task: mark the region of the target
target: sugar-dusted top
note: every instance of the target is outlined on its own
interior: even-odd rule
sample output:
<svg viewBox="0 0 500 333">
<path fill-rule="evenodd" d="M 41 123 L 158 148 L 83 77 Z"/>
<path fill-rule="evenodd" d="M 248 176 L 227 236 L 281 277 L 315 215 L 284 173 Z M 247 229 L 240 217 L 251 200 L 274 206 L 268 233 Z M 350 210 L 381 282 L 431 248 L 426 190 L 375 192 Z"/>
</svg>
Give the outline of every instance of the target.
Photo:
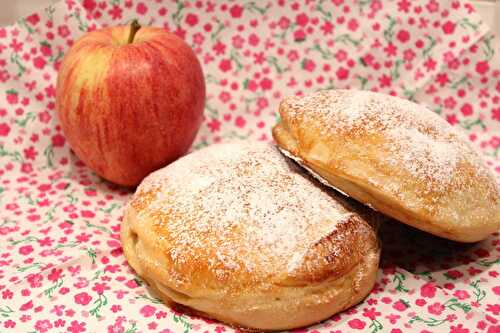
<svg viewBox="0 0 500 333">
<path fill-rule="evenodd" d="M 466 172 L 471 170 L 480 177 L 491 177 L 477 154 L 464 137 L 453 127 L 435 113 L 423 106 L 401 98 L 367 91 L 347 90 L 328 90 L 297 97 L 289 97 L 283 101 L 290 122 L 299 121 L 320 126 L 319 131 L 326 137 L 330 136 L 371 137 L 376 136 L 385 138 L 377 149 L 381 151 L 379 163 L 403 170 L 422 183 L 426 191 L 435 193 L 447 191 L 452 186 L 459 188 L 464 178 L 456 176 L 460 165 L 466 163 L 471 166 Z"/>
<path fill-rule="evenodd" d="M 352 219 L 354 215 L 342 199 L 338 199 L 322 186 L 305 175 L 302 170 L 279 153 L 276 147 L 269 144 L 252 142 L 239 142 L 215 145 L 193 153 L 148 176 L 140 186 L 131 204 L 139 212 L 139 217 L 147 215 L 153 217 L 158 236 L 158 242 L 179 269 L 184 265 L 197 263 L 196 271 L 211 270 L 223 278 L 232 271 L 275 274 L 291 271 L 298 266 L 306 252 L 325 237 L 332 237 L 339 225 Z M 341 239 L 331 240 L 339 249 L 347 247 Z M 339 237 L 344 237 L 346 233 L 339 233 Z"/>
</svg>

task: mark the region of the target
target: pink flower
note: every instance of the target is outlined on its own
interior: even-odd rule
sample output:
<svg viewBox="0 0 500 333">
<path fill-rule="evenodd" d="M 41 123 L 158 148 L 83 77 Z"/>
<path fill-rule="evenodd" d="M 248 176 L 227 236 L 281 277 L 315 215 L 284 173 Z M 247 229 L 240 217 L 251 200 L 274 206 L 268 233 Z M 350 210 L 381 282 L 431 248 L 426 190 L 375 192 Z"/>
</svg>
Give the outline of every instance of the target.
<svg viewBox="0 0 500 333">
<path fill-rule="evenodd" d="M 38 57 L 33 58 L 33 65 L 36 67 L 34 68 L 43 69 L 45 67 L 46 63 L 45 59 L 41 56 L 36 56 Z"/>
<path fill-rule="evenodd" d="M 278 22 L 278 26 L 282 29 L 286 29 L 288 28 L 290 24 L 290 20 L 287 17 L 283 16 L 282 16 Z"/>
<path fill-rule="evenodd" d="M 410 35 L 408 31 L 404 30 L 400 30 L 397 34 L 396 37 L 401 43 L 405 43 L 410 39 Z"/>
<path fill-rule="evenodd" d="M 65 143 L 65 139 L 63 135 L 59 134 L 57 134 L 52 137 L 52 143 L 54 147 L 63 147 Z"/>
<path fill-rule="evenodd" d="M 347 52 L 341 49 L 342 50 L 337 51 L 335 55 L 336 60 L 340 62 L 341 62 L 347 59 Z"/>
<path fill-rule="evenodd" d="M 185 19 L 186 23 L 190 26 L 194 26 L 198 24 L 198 16 L 194 14 L 190 13 L 188 14 L 187 14 Z"/>
<path fill-rule="evenodd" d="M 267 90 L 271 90 L 273 85 L 273 81 L 266 77 L 264 77 L 260 82 L 259 84 L 262 90 L 266 91 Z"/>
<path fill-rule="evenodd" d="M 432 282 L 428 282 L 422 286 L 420 290 L 420 293 L 422 297 L 425 297 L 432 298 L 435 296 L 436 292 L 436 288 L 434 283 Z"/>
<path fill-rule="evenodd" d="M 152 306 L 148 305 L 146 305 L 141 308 L 140 313 L 145 317 L 150 317 L 154 315 L 156 311 L 156 308 Z"/>
<path fill-rule="evenodd" d="M 6 123 L 0 123 L 0 136 L 7 136 L 10 132 L 10 126 Z"/>
<path fill-rule="evenodd" d="M 92 299 L 92 297 L 86 292 L 82 292 L 78 294 L 77 294 L 74 296 L 74 300 L 76 304 L 85 305 L 89 304 L 89 303 Z"/>
<path fill-rule="evenodd" d="M 313 72 L 316 67 L 316 65 L 314 61 L 306 58 L 305 60 L 304 58 L 302 65 L 303 69 L 304 69 L 309 72 Z"/>
<path fill-rule="evenodd" d="M 100 295 L 102 295 L 104 292 L 105 291 L 110 289 L 110 287 L 105 283 L 95 283 L 94 287 L 91 289 L 96 292 Z"/>
<path fill-rule="evenodd" d="M 38 320 L 35 324 L 35 328 L 38 332 L 43 333 L 47 332 L 47 331 L 53 327 L 50 321 L 45 319 L 46 320 Z"/>
<path fill-rule="evenodd" d="M 394 303 L 392 307 L 398 311 L 405 311 L 408 307 L 408 305 L 402 300 L 398 300 L 398 301 Z"/>
<path fill-rule="evenodd" d="M 240 18 L 242 15 L 244 8 L 241 6 L 237 4 L 235 4 L 229 9 L 230 15 L 234 18 Z"/>
<path fill-rule="evenodd" d="M 86 330 L 85 326 L 86 326 L 85 322 L 79 322 L 75 320 L 71 322 L 71 326 L 67 328 L 67 331 L 72 333 L 76 333 L 85 332 Z"/>
<path fill-rule="evenodd" d="M 299 55 L 297 51 L 296 50 L 292 50 L 288 52 L 287 56 L 288 60 L 292 62 L 295 61 L 299 58 Z"/>
<path fill-rule="evenodd" d="M 240 128 L 242 128 L 246 125 L 246 121 L 243 117 L 239 116 L 237 117 L 236 117 L 235 121 L 235 125 Z"/>
<path fill-rule="evenodd" d="M 137 4 L 136 8 L 136 12 L 141 15 L 143 15 L 147 13 L 148 9 L 148 7 L 143 3 L 141 2 Z"/>
<path fill-rule="evenodd" d="M 450 333 L 468 333 L 470 332 L 469 329 L 463 328 L 462 324 L 458 324 L 457 326 L 451 326 L 450 331 Z"/>
<path fill-rule="evenodd" d="M 58 27 L 58 35 L 59 33 L 60 37 L 65 38 L 69 36 L 70 35 L 70 31 L 68 27 L 66 25 L 62 25 Z"/>
<path fill-rule="evenodd" d="M 19 253 L 23 255 L 27 255 L 31 253 L 32 251 L 33 253 L 33 247 L 30 245 L 26 245 L 19 248 Z"/>
<path fill-rule="evenodd" d="M 296 20 L 297 25 L 304 27 L 308 24 L 309 20 L 308 16 L 306 14 L 302 13 L 298 15 L 297 14 L 295 22 Z"/>
<path fill-rule="evenodd" d="M 358 29 L 359 25 L 357 20 L 353 18 L 351 19 L 350 19 L 347 25 L 349 30 L 354 31 L 356 31 Z"/>
<path fill-rule="evenodd" d="M 31 16 L 26 17 L 26 21 L 28 22 L 32 25 L 36 25 L 40 20 L 39 15 L 35 13 L 36 14 L 29 15 Z"/>
<path fill-rule="evenodd" d="M 366 325 L 367 324 L 363 321 L 359 319 L 353 319 L 349 321 L 348 320 L 348 324 L 352 329 L 363 330 Z"/>
<path fill-rule="evenodd" d="M 304 30 L 303 29 L 299 29 L 294 32 L 294 39 L 296 42 L 300 42 L 305 40 L 306 39 L 306 35 Z"/>
<path fill-rule="evenodd" d="M 227 72 L 231 70 L 232 68 L 232 64 L 230 59 L 222 59 L 219 64 L 219 69 L 224 72 Z"/>
<path fill-rule="evenodd" d="M 62 269 L 53 268 L 49 274 L 48 275 L 48 280 L 54 282 L 60 279 L 60 278 L 62 274 Z"/>
<path fill-rule="evenodd" d="M 349 70 L 341 66 L 336 72 L 337 79 L 342 80 L 346 80 L 349 75 Z"/>
<path fill-rule="evenodd" d="M 375 320 L 377 316 L 379 316 L 382 314 L 379 312 L 375 310 L 377 309 L 373 308 L 369 308 L 371 309 L 364 309 L 363 316 L 364 316 L 372 320 Z"/>
<path fill-rule="evenodd" d="M 487 304 L 486 312 L 487 311 L 491 312 L 495 315 L 496 315 L 500 314 L 500 304 Z"/>
<path fill-rule="evenodd" d="M 489 65 L 487 61 L 478 61 L 475 67 L 476 72 L 482 75 L 483 75 L 490 69 Z"/>
<path fill-rule="evenodd" d="M 469 293 L 467 291 L 463 290 L 456 290 L 454 294 L 452 294 L 460 300 L 462 300 L 470 297 Z M 499 139 L 499 143 L 500 145 L 500 141 Z"/>
<path fill-rule="evenodd" d="M 443 24 L 442 29 L 445 34 L 453 34 L 453 33 L 455 30 L 456 25 L 452 21 L 448 21 Z"/>
<path fill-rule="evenodd" d="M 445 308 L 441 303 L 437 302 L 433 304 L 428 306 L 428 312 L 435 315 L 439 315 L 443 312 Z"/>
<path fill-rule="evenodd" d="M 468 103 L 465 103 L 460 109 L 461 113 L 465 116 L 468 116 L 472 115 L 473 111 L 472 105 Z"/>
</svg>

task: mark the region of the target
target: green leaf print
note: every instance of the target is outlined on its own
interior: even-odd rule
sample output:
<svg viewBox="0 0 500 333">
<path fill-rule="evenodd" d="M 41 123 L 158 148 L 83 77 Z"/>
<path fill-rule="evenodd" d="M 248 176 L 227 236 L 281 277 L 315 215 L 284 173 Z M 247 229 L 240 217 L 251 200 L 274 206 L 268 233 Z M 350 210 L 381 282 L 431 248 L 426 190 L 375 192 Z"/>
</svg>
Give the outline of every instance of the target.
<svg viewBox="0 0 500 333">
<path fill-rule="evenodd" d="M 491 44 L 492 40 L 494 37 L 494 35 L 490 35 L 490 36 L 483 38 L 482 43 L 483 48 L 483 52 L 487 61 L 491 60 L 494 57 L 495 53 L 495 49 L 493 48 Z"/>
<path fill-rule="evenodd" d="M 252 1 L 243 5 L 243 7 L 251 12 L 256 12 L 260 14 L 260 15 L 264 15 L 268 10 L 271 6 L 271 4 L 269 3 L 265 6 L 267 7 L 259 7 L 256 2 Z"/>
<path fill-rule="evenodd" d="M 471 311 L 471 306 L 468 304 L 462 302 L 458 302 L 458 299 L 456 298 L 452 298 L 443 304 L 443 305 L 448 308 L 454 311 L 457 311 L 457 309 L 460 309 L 467 313 Z"/>
<path fill-rule="evenodd" d="M 161 299 L 155 297 L 151 297 L 145 294 L 141 294 L 143 295 L 137 296 L 136 295 L 135 299 L 143 299 L 148 301 L 154 304 L 162 304 L 163 302 L 162 303 Z"/>
<path fill-rule="evenodd" d="M 23 18 L 19 20 L 18 19 L 17 24 L 27 30 L 29 34 L 33 34 L 35 31 L 27 22 L 25 18 Z"/>
<path fill-rule="evenodd" d="M 96 260 L 97 254 L 95 250 L 91 248 L 87 248 L 86 251 L 86 252 L 88 256 L 92 261 L 92 264 L 95 264 Z"/>
<path fill-rule="evenodd" d="M 429 44 L 424 48 L 422 52 L 422 55 L 425 59 L 429 55 L 436 45 L 437 44 L 435 39 L 431 36 L 424 36 L 429 40 Z"/>
<path fill-rule="evenodd" d="M 100 312 L 102 307 L 106 306 L 108 303 L 107 297 L 103 294 L 99 294 L 97 299 L 93 302 L 94 305 L 89 312 L 91 315 L 97 317 L 95 318 L 99 318 L 101 317 Z"/>
<path fill-rule="evenodd" d="M 324 0 L 320 0 L 316 6 L 316 10 L 318 11 L 323 15 L 326 20 L 330 21 L 332 20 L 332 16 L 331 12 L 324 9 L 323 6 Z"/>
<path fill-rule="evenodd" d="M 64 279 L 60 278 L 50 287 L 48 289 L 44 290 L 44 295 L 48 297 L 48 298 L 52 298 L 54 291 L 62 286 L 63 282 L 63 280 Z"/>
<path fill-rule="evenodd" d="M 433 327 L 441 325 L 447 321 L 447 319 L 446 318 L 442 319 L 431 318 L 425 319 L 419 316 L 415 316 L 411 318 L 409 322 L 411 324 L 415 322 L 421 322 L 427 325 L 428 326 Z"/>
<path fill-rule="evenodd" d="M 22 76 L 25 72 L 26 71 L 26 67 L 21 63 L 21 59 L 18 53 L 12 53 L 10 59 L 11 63 L 15 64 L 17 67 L 17 75 L 18 77 Z"/>
<path fill-rule="evenodd" d="M 10 241 L 12 246 L 13 244 L 14 246 L 23 243 L 29 243 L 40 240 L 38 238 L 34 236 L 29 236 L 23 239 L 17 240 L 16 241 L 12 240 Z"/>
<path fill-rule="evenodd" d="M 24 272 L 33 269 L 41 269 L 42 265 L 43 264 L 39 262 L 35 262 L 27 266 L 22 267 L 20 266 L 16 267 L 17 271 L 20 272 Z"/>
<path fill-rule="evenodd" d="M 348 34 L 344 34 L 337 36 L 334 40 L 334 42 L 338 42 L 344 44 L 350 44 L 354 46 L 358 46 L 361 42 L 361 39 L 356 39 L 352 38 L 352 36 Z"/>
<path fill-rule="evenodd" d="M 7 156 L 11 158 L 11 161 L 16 162 L 22 162 L 24 161 L 22 156 L 20 152 L 16 151 L 12 152 L 5 149 L 3 144 L 0 144 L 0 157 L 4 157 Z"/>
<path fill-rule="evenodd" d="M 211 33 L 210 37 L 213 43 L 214 42 L 219 39 L 219 37 L 222 32 L 225 28 L 225 26 L 219 19 L 215 19 L 216 25 L 213 32 Z"/>
<path fill-rule="evenodd" d="M 498 264 L 500 263 L 500 259 L 487 260 L 483 259 L 476 262 L 476 264 L 477 264 L 484 267 L 490 267 L 496 264 Z"/>
<path fill-rule="evenodd" d="M 394 34 L 394 28 L 396 24 L 396 20 L 390 16 L 388 16 L 389 22 L 388 26 L 383 32 L 384 38 L 387 42 L 388 43 L 392 43 L 392 41 Z"/>
<path fill-rule="evenodd" d="M 179 26 L 181 23 L 183 16 L 183 11 L 185 7 L 184 2 L 179 0 L 177 0 L 176 3 L 176 10 L 172 15 L 172 19 L 177 26 Z"/>
<path fill-rule="evenodd" d="M 54 157 L 53 146 L 54 145 L 50 144 L 45 148 L 44 153 L 45 158 L 46 156 L 46 166 L 50 168 L 53 168 L 54 164 L 53 161 Z"/>
<path fill-rule="evenodd" d="M 466 17 L 457 22 L 457 24 L 463 28 L 468 28 L 474 30 L 472 31 L 476 31 L 478 29 L 479 25 L 470 21 L 469 18 Z"/>
<path fill-rule="evenodd" d="M 399 272 L 395 272 L 394 274 L 393 281 L 391 281 L 397 283 L 396 287 L 394 288 L 398 291 L 403 292 L 408 292 L 409 290 L 404 285 L 403 281 L 407 280 L 406 279 L 405 275 Z"/>
<path fill-rule="evenodd" d="M 133 322 L 131 327 L 127 329 L 124 333 L 136 333 L 138 329 L 137 326 L 138 325 L 134 322 Z"/>
<path fill-rule="evenodd" d="M 477 280 L 473 282 L 469 285 L 474 288 L 473 294 L 476 300 L 474 301 L 479 304 L 480 304 L 482 300 L 486 297 L 486 292 L 479 287 L 480 280 Z"/>
<path fill-rule="evenodd" d="M 370 333 L 375 333 L 381 331 L 383 329 L 383 325 L 376 319 L 374 319 L 373 321 L 372 319 L 370 326 L 369 324 L 369 329 L 371 329 Z"/>
<path fill-rule="evenodd" d="M 112 231 L 107 228 L 103 226 L 94 224 L 90 222 L 87 220 L 85 220 L 86 226 L 89 228 L 94 228 L 106 233 L 110 234 L 114 233 Z"/>
<path fill-rule="evenodd" d="M 184 330 L 183 333 L 187 333 L 191 330 L 192 326 L 183 316 L 182 314 L 174 314 L 173 318 L 174 322 L 182 324 L 184 326 Z"/>
<path fill-rule="evenodd" d="M 323 49 L 319 44 L 315 44 L 310 50 L 319 52 L 321 54 L 322 58 L 326 60 L 331 59 L 334 57 L 333 53 L 327 48 Z"/>
<path fill-rule="evenodd" d="M 11 316 L 14 312 L 9 306 L 0 306 L 0 316 L 4 318 L 7 318 Z"/>
<path fill-rule="evenodd" d="M 114 203 L 109 206 L 111 207 L 105 208 L 100 208 L 99 210 L 105 213 L 110 214 L 116 209 L 122 206 L 116 203 Z"/>
</svg>

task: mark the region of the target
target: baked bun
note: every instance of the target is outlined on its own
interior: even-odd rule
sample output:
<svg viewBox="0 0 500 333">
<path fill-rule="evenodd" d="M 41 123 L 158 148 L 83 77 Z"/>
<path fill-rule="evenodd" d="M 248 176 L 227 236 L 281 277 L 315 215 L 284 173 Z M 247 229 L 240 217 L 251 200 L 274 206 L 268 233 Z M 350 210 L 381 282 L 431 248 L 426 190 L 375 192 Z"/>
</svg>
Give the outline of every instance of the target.
<svg viewBox="0 0 500 333">
<path fill-rule="evenodd" d="M 276 147 L 268 144 L 252 142 L 215 145 L 193 153 L 150 175 L 140 185 L 125 212 L 121 234 L 125 255 L 136 272 L 145 279 L 167 304 L 180 304 L 194 312 L 239 327 L 261 330 L 276 330 L 296 328 L 320 321 L 361 301 L 373 288 L 379 260 L 379 247 L 375 231 L 345 200 L 312 179 L 297 166 L 279 153 Z"/>
<path fill-rule="evenodd" d="M 350 196 L 394 218 L 417 228 L 448 239 L 465 242 L 480 241 L 500 228 L 499 188 L 497 182 L 466 139 L 443 119 L 425 107 L 403 99 L 371 92 L 350 90 L 328 90 L 300 97 L 286 98 L 280 105 L 281 122 L 274 127 L 273 136 L 283 151 L 323 179 L 329 184 Z"/>
</svg>

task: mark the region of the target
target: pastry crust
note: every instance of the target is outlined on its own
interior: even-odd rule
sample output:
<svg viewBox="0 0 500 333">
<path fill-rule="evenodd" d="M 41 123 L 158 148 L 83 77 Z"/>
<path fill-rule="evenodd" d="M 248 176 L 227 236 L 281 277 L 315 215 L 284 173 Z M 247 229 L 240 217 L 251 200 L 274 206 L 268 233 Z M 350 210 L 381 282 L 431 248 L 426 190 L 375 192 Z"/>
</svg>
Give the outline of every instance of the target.
<svg viewBox="0 0 500 333">
<path fill-rule="evenodd" d="M 215 145 L 184 157 L 167 167 L 148 176 L 139 187 L 126 209 L 121 230 L 121 237 L 125 255 L 135 271 L 146 280 L 168 305 L 179 304 L 198 314 L 216 319 L 238 327 L 259 330 L 281 330 L 305 326 L 326 319 L 334 314 L 360 302 L 371 290 L 375 282 L 380 251 L 375 229 L 376 217 L 313 180 L 297 166 L 279 153 L 276 147 L 265 143 L 242 142 Z"/>
<path fill-rule="evenodd" d="M 334 187 L 361 202 L 404 223 L 444 238 L 465 242 L 475 242 L 483 239 L 500 228 L 500 211 L 499 188 L 496 180 L 464 137 L 440 117 L 423 106 L 395 97 L 371 92 L 350 90 L 328 90 L 300 97 L 290 97 L 282 101 L 279 111 L 282 121 L 273 128 L 273 136 L 281 148 Z"/>
</svg>

